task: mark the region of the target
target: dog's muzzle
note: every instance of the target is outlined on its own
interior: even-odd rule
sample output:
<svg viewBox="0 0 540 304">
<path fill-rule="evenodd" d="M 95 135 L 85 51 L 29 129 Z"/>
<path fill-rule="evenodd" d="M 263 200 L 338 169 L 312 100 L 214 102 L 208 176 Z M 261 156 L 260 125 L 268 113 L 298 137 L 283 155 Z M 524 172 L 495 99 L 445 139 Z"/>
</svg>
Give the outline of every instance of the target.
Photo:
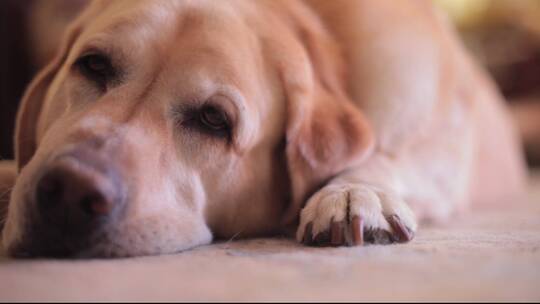
<svg viewBox="0 0 540 304">
<path fill-rule="evenodd" d="M 48 163 L 37 181 L 33 195 L 29 195 L 28 222 L 21 245 L 13 250 L 12 255 L 22 257 L 29 256 L 58 257 L 73 256 L 79 254 L 104 237 L 104 232 L 121 217 L 125 208 L 125 188 L 118 171 L 112 162 L 96 152 L 81 149 L 76 151 L 58 156 Z"/>
</svg>

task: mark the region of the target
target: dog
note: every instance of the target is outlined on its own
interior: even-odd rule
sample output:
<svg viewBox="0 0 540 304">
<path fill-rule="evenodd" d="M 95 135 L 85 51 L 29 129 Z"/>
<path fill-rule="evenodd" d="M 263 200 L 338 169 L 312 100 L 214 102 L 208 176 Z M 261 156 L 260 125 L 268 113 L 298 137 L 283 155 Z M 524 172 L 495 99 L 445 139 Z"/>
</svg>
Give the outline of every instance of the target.
<svg viewBox="0 0 540 304">
<path fill-rule="evenodd" d="M 420 220 L 447 220 L 473 203 L 507 201 L 523 193 L 526 176 L 518 138 L 502 100 L 491 81 L 469 56 L 446 18 L 426 1 L 322 1 L 178 1 L 117 0 L 92 2 L 70 26 L 55 59 L 36 76 L 23 97 L 16 125 L 16 181 L 11 193 L 3 237 L 4 249 L 12 257 L 123 257 L 174 253 L 219 239 L 290 234 L 305 245 L 351 246 L 408 242 L 414 237 Z"/>
</svg>

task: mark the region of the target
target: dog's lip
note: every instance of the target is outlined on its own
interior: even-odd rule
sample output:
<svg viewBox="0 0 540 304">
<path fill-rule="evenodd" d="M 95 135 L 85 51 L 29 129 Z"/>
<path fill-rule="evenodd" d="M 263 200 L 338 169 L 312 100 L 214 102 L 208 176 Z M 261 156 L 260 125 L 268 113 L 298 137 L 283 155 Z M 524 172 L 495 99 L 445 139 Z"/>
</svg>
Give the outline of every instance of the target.
<svg viewBox="0 0 540 304">
<path fill-rule="evenodd" d="M 107 229 L 102 228 L 95 231 L 87 237 L 82 238 L 72 235 L 62 235 L 53 237 L 46 235 L 36 239 L 37 233 L 35 228 L 30 231 L 26 231 L 24 236 L 18 241 L 13 243 L 4 250 L 7 255 L 14 258 L 28 259 L 39 258 L 74 259 L 94 256 L 87 253 L 93 252 L 95 247 L 107 232 Z"/>
</svg>

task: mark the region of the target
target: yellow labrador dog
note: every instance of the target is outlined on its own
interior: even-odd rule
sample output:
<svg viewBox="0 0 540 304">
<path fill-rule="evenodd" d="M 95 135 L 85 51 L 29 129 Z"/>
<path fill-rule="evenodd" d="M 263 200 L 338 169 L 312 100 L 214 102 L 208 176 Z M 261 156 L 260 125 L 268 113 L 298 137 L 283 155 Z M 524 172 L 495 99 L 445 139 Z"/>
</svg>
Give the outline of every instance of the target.
<svg viewBox="0 0 540 304">
<path fill-rule="evenodd" d="M 468 203 L 506 199 L 521 192 L 524 182 L 524 169 L 516 136 L 500 97 L 486 75 L 471 61 L 446 19 L 425 1 L 277 1 L 179 1 L 108 0 L 93 2 L 71 26 L 55 59 L 37 76 L 25 94 L 18 116 L 16 142 L 17 179 L 11 195 L 2 244 L 11 256 L 114 257 L 173 253 L 222 238 L 272 235 L 296 231 L 297 240 L 309 245 L 359 245 L 367 243 L 407 242 L 413 238 L 419 219 L 444 219 Z"/>
</svg>

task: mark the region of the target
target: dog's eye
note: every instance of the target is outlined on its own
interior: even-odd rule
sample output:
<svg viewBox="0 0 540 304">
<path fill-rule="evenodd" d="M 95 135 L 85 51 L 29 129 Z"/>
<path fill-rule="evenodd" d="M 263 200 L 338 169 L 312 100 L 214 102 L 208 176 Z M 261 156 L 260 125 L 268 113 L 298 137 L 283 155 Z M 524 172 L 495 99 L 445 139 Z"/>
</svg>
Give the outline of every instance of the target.
<svg viewBox="0 0 540 304">
<path fill-rule="evenodd" d="M 222 131 L 228 129 L 228 120 L 225 114 L 221 110 L 211 106 L 205 106 L 200 110 L 199 117 L 200 123 L 210 130 L 217 131 Z"/>
<path fill-rule="evenodd" d="M 203 105 L 205 106 L 194 108 L 188 107 L 175 110 L 175 114 L 183 127 L 211 136 L 221 138 L 230 139 L 231 135 L 231 125 L 227 113 L 219 107 L 212 105 Z"/>
<path fill-rule="evenodd" d="M 115 75 L 115 71 L 108 57 L 100 54 L 88 54 L 82 56 L 76 61 L 75 65 L 84 76 L 89 79 L 93 81 L 101 87 L 105 89 L 107 84 Z"/>
</svg>

